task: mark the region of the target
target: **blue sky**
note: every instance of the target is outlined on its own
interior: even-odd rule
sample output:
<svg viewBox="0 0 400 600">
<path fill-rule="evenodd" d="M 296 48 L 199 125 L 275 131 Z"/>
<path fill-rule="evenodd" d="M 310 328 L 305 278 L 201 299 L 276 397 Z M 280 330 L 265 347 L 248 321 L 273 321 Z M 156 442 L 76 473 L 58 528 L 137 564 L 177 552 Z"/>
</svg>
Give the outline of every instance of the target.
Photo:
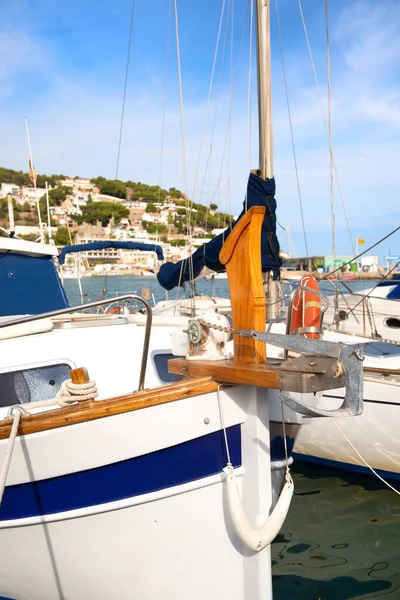
<svg viewBox="0 0 400 600">
<path fill-rule="evenodd" d="M 23 116 L 29 119 L 35 165 L 39 172 L 114 178 L 131 6 L 130 0 L 106 1 L 2 0 L 0 30 L 0 165 L 26 171 L 28 154 Z M 400 22 L 400 3 L 396 0 L 330 0 L 330 21 L 332 82 L 333 147 L 353 240 L 358 235 L 369 245 L 400 224 L 399 190 L 400 176 L 400 41 L 397 30 Z M 251 145 L 249 141 L 247 90 L 249 54 L 247 0 L 234 2 L 234 28 L 227 28 L 224 64 L 220 71 L 222 37 L 211 102 L 200 155 L 199 151 L 222 0 L 178 1 L 186 140 L 188 190 L 198 202 L 216 202 L 221 209 L 238 214 L 242 203 L 249 164 L 257 168 L 256 77 L 253 68 Z M 332 253 L 329 183 L 329 151 L 296 0 L 278 0 L 309 253 Z M 136 0 L 130 70 L 119 177 L 158 185 L 159 174 L 169 0 Z M 272 0 L 273 100 L 276 179 L 279 223 L 290 228 L 293 245 L 300 256 L 305 253 L 276 27 L 275 0 Z M 171 37 L 161 186 L 184 188 L 175 42 Z M 326 107 L 325 0 L 303 0 L 303 8 L 325 107 Z M 352 249 L 336 184 L 337 254 L 348 254 Z M 379 248 L 379 257 L 400 253 L 400 235 L 394 236 Z M 231 95 L 229 67 L 231 54 L 235 84 Z M 286 232 L 278 230 L 283 248 L 287 247 Z"/>
</svg>

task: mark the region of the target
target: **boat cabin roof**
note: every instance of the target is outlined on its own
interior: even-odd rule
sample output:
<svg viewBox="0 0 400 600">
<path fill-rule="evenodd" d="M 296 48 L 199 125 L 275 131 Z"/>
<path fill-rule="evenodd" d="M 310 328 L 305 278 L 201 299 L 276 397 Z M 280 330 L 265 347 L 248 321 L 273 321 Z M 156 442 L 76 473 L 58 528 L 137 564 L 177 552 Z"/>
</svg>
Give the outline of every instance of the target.
<svg viewBox="0 0 400 600">
<path fill-rule="evenodd" d="M 0 240 L 0 253 L 6 253 L 21 254 L 33 256 L 58 256 L 58 249 L 54 246 L 47 244 L 23 240 L 16 238 L 2 238 Z"/>
</svg>

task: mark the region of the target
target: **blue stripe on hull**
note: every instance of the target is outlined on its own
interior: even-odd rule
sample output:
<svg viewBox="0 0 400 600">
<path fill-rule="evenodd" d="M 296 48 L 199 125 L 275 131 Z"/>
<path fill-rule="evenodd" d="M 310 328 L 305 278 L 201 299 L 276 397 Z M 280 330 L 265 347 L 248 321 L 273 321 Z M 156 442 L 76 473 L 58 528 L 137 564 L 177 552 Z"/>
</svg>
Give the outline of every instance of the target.
<svg viewBox="0 0 400 600">
<path fill-rule="evenodd" d="M 15 485 L 6 487 L 0 511 L 0 520 L 16 519 L 56 513 L 107 503 L 140 495 L 183 484 L 219 473 L 226 466 L 227 460 L 222 430 L 208 435 L 148 454 L 108 465 L 92 469 L 35 482 Z M 239 424 L 227 429 L 228 441 L 232 464 L 236 467 L 241 466 L 241 430 Z"/>
<path fill-rule="evenodd" d="M 368 467 L 346 463 L 329 459 L 322 458 L 294 452 L 293 456 L 296 461 L 301 461 L 331 468 L 347 471 L 358 473 L 371 476 L 375 476 Z M 374 469 L 378 474 L 385 479 L 389 479 L 400 480 L 400 473 L 392 472 L 380 469 Z"/>
</svg>

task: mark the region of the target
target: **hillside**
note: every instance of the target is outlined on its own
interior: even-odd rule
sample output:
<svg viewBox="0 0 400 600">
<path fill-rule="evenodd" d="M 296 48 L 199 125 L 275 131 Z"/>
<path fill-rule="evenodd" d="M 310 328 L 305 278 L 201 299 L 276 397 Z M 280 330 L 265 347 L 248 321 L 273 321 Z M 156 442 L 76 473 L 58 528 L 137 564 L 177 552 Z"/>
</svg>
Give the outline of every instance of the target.
<svg viewBox="0 0 400 600">
<path fill-rule="evenodd" d="M 101 206 L 97 203 L 91 204 L 92 197 L 89 192 L 87 203 L 77 215 L 72 214 L 71 218 L 79 224 L 85 223 L 92 224 L 100 220 L 105 227 L 113 216 L 116 224 L 123 217 L 128 216 L 129 212 L 124 205 L 127 202 L 139 202 L 146 203 L 146 213 L 157 214 L 162 206 L 171 201 L 177 208 L 176 215 L 168 221 L 168 225 L 174 226 L 179 234 L 186 232 L 189 223 L 192 228 L 203 229 L 205 234 L 210 234 L 213 229 L 226 227 L 232 220 L 232 216 L 218 211 L 217 205 L 213 204 L 209 206 L 188 201 L 179 189 L 172 187 L 167 190 L 155 185 L 149 185 L 142 182 L 110 180 L 100 176 L 89 180 L 93 187 L 99 194 L 121 200 L 121 205 L 107 205 L 106 199 L 102 199 Z M 73 181 L 89 181 L 83 180 L 77 176 L 73 178 L 61 174 L 57 175 L 37 174 L 37 186 L 40 190 L 41 210 L 43 220 L 47 218 L 47 214 L 44 197 L 42 193 L 46 180 L 52 189 L 49 194 L 50 198 L 50 206 L 61 206 L 68 197 L 74 198 Z M 13 184 L 22 187 L 33 187 L 28 173 L 0 167 L 0 183 Z M 15 203 L 16 219 L 30 225 L 38 222 L 36 211 L 32 205 L 22 201 Z M 0 221 L 6 217 L 6 204 L 3 199 L 0 208 Z M 154 228 L 150 222 L 145 227 L 151 234 Z M 158 230 L 159 234 L 166 231 L 166 226 L 159 225 Z M 72 186 L 61 185 L 66 181 L 71 182 Z"/>
</svg>

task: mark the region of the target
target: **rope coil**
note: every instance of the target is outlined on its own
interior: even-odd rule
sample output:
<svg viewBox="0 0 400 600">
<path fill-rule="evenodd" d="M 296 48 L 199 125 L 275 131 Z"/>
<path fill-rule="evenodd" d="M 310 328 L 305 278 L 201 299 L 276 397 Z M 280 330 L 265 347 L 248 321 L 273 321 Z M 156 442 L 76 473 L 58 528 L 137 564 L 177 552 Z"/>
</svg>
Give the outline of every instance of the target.
<svg viewBox="0 0 400 600">
<path fill-rule="evenodd" d="M 61 406 L 69 406 L 74 403 L 97 398 L 98 392 L 96 383 L 93 379 L 86 383 L 79 384 L 75 384 L 70 380 L 65 380 L 62 384 L 60 389 L 55 398 L 55 402 Z"/>
<path fill-rule="evenodd" d="M 18 432 L 21 416 L 29 414 L 31 409 L 46 407 L 57 405 L 61 407 L 67 407 L 80 402 L 97 398 L 98 392 L 96 383 L 93 379 L 86 383 L 79 384 L 75 384 L 70 380 L 65 380 L 62 384 L 59 391 L 54 399 L 40 401 L 12 406 L 7 413 L 6 419 L 13 419 L 3 464 L 0 473 L 0 507 L 1 505 L 13 453 L 15 442 Z"/>
</svg>

